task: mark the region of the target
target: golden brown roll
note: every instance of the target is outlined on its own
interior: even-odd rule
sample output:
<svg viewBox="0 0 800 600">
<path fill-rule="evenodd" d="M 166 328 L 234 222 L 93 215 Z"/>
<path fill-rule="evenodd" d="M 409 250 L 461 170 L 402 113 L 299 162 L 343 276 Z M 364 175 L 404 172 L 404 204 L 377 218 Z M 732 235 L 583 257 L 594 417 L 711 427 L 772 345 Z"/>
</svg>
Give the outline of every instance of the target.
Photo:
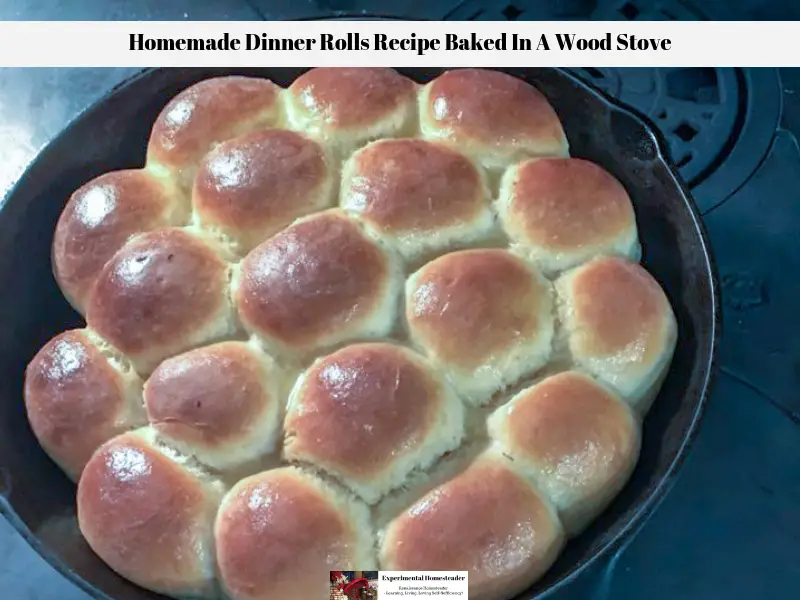
<svg viewBox="0 0 800 600">
<path fill-rule="evenodd" d="M 153 444 L 152 431 L 145 429 L 119 436 L 104 444 L 88 462 L 78 485 L 77 500 L 78 521 L 81 532 L 94 552 L 117 573 L 136 584 L 154 591 L 175 597 L 216 598 L 213 545 L 213 527 L 215 514 L 224 490 L 219 482 L 192 471 L 163 453 Z"/>
<path fill-rule="evenodd" d="M 333 148 L 337 156 L 343 158 L 359 146 L 371 140 L 386 137 L 398 137 L 413 133 L 415 128 L 417 84 L 389 68 L 325 68 L 311 69 L 296 79 L 290 87 L 287 99 L 287 113 L 290 126 L 295 129 L 306 132 Z"/>
<path fill-rule="evenodd" d="M 25 375 L 24 396 L 28 419 L 33 431 L 44 450 L 73 480 L 77 480 L 85 464 L 100 445 L 118 434 L 146 423 L 142 402 L 142 380 L 102 341 L 85 329 L 66 331 L 50 340 L 36 355 L 27 367 Z"/>
<path fill-rule="evenodd" d="M 234 468 L 271 452 L 275 449 L 282 417 L 284 383 L 280 371 L 269 357 L 258 350 L 254 344 L 230 341 L 202 347 L 168 359 L 161 363 L 145 384 L 144 398 L 148 419 L 163 440 L 187 455 L 192 455 L 204 464 L 221 471 Z"/>
<path fill-rule="evenodd" d="M 488 402 L 492 395 L 542 367 L 550 358 L 554 329 L 553 298 L 550 284 L 519 258 L 502 249 L 475 249 L 447 254 L 427 264 L 410 277 L 406 285 L 406 318 L 412 343 L 424 351 L 433 364 L 445 372 L 454 386 L 468 401 L 478 404 Z"/>
<path fill-rule="evenodd" d="M 443 141 L 456 147 L 490 170 L 497 171 L 527 157 L 540 156 L 568 156 L 568 143 L 557 115 L 545 97 L 534 87 L 520 79 L 498 71 L 478 69 L 458 69 L 446 72 L 427 84 L 420 95 L 420 125 L 423 137 Z"/>
<path fill-rule="evenodd" d="M 234 300 L 245 327 L 260 337 L 272 354 L 298 358 L 316 349 L 358 338 L 382 337 L 390 331 L 395 321 L 395 309 L 402 281 L 401 271 L 396 258 L 385 251 L 353 221 L 336 209 L 302 219 L 254 249 L 244 260 L 234 280 Z"/>
<path fill-rule="evenodd" d="M 457 447 L 463 436 L 463 405 L 442 380 L 435 376 L 422 357 L 402 347 L 385 343 L 369 343 L 349 346 L 317 361 L 298 381 L 290 397 L 285 429 L 284 457 L 289 460 L 314 464 L 341 480 L 370 504 L 377 502 L 384 494 L 402 485 L 411 470 L 427 468 L 439 457 Z"/>
<path fill-rule="evenodd" d="M 324 598 L 329 588 L 329 570 L 346 568 L 376 568 L 373 549 L 372 528 L 366 506 L 325 484 L 320 480 L 295 468 L 279 468 L 248 477 L 234 486 L 224 499 L 216 521 L 215 534 L 217 560 L 222 587 L 232 600 L 269 600 L 281 598 Z"/>
<path fill-rule="evenodd" d="M 203 159 L 194 183 L 192 201 L 200 224 L 209 229 L 218 231 L 231 239 L 239 252 L 245 253 L 270 237 L 299 217 L 329 207 L 334 201 L 335 176 L 321 147 L 315 142 L 299 133 L 278 129 L 261 129 L 235 138 L 219 145 Z"/>
<path fill-rule="evenodd" d="M 383 569 L 401 571 L 461 570 L 469 571 L 469 599 L 474 600 L 507 600 L 527 588 L 549 568 L 563 547 L 564 533 L 555 511 L 529 483 L 510 469 L 508 460 L 489 451 L 457 476 L 431 491 L 403 512 L 389 524 L 381 539 L 379 559 Z"/>
<path fill-rule="evenodd" d="M 566 273 L 555 283 L 559 298 L 559 311 L 571 354 L 577 364 L 614 389 L 640 414 L 646 413 L 670 365 L 677 339 L 677 325 L 671 305 L 660 285 L 646 270 L 636 263 L 617 257 L 600 257 Z"/>
<path fill-rule="evenodd" d="M 166 228 L 143 234 L 132 239 L 108 262 L 98 278 L 88 304 L 87 321 L 98 333 L 131 358 L 139 373 L 149 373 L 164 358 L 231 334 L 235 329 L 233 312 L 228 296 L 228 277 L 229 267 L 211 241 L 182 229 Z"/>
<path fill-rule="evenodd" d="M 511 167 L 503 177 L 497 206 L 500 219 L 510 239 L 513 250 L 547 273 L 556 273 L 577 265 L 599 254 L 624 256 L 638 262 L 641 256 L 636 220 L 630 197 L 619 181 L 601 167 L 586 160 L 570 158 L 545 158 L 530 160 Z"/>
<path fill-rule="evenodd" d="M 639 425 L 628 406 L 589 376 L 575 371 L 568 371 L 549 377 L 522 391 L 489 418 L 489 433 L 513 460 L 515 469 L 525 474 L 544 492 L 559 511 L 560 517 L 568 534 L 577 535 L 602 511 L 627 482 L 637 461 L 640 445 Z"/>
<path fill-rule="evenodd" d="M 54 275 L 64 295 L 77 311 L 83 313 L 92 287 L 99 273 L 111 257 L 135 234 L 166 226 L 183 224 L 188 220 L 189 210 L 188 203 L 167 179 L 156 177 L 150 171 L 130 169 L 112 172 L 99 176 L 81 187 L 72 195 L 60 217 L 54 235 L 52 256 Z"/>
<path fill-rule="evenodd" d="M 482 174 L 469 159 L 443 145 L 416 139 L 399 139 L 373 142 L 354 154 L 345 165 L 339 205 L 370 225 L 394 246 L 406 260 L 414 262 L 427 255 L 459 246 L 471 245 L 486 239 L 494 227 L 494 217 L 488 201 L 489 192 Z"/>
<path fill-rule="evenodd" d="M 236 76 L 229 76 L 207 79 L 191 86 L 174 97 L 160 113 L 152 129 L 147 151 L 147 168 L 170 173 L 184 190 L 190 190 L 197 166 L 201 158 L 217 144 L 253 129 L 275 125 L 280 119 L 280 88 L 267 79 Z"/>
</svg>

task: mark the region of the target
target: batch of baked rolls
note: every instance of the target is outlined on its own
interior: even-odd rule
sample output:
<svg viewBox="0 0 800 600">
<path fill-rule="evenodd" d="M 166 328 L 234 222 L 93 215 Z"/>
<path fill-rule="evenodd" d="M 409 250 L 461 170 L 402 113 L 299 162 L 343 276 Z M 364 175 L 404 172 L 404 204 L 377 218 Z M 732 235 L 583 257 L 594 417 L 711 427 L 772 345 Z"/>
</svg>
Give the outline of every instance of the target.
<svg viewBox="0 0 800 600">
<path fill-rule="evenodd" d="M 557 113 L 535 86 L 497 70 L 451 70 L 422 85 L 388 68 L 320 68 L 307 71 L 285 89 L 266 79 L 234 76 L 203 80 L 169 100 L 151 129 L 145 167 L 106 173 L 73 192 L 60 218 L 53 241 L 54 274 L 66 298 L 85 318 L 87 327 L 59 334 L 40 350 L 26 371 L 25 401 L 31 427 L 48 455 L 76 482 L 79 529 L 94 552 L 112 569 L 137 585 L 174 598 L 323 599 L 329 592 L 329 570 L 468 570 L 471 600 L 506 600 L 530 587 L 550 567 L 570 537 L 578 535 L 624 486 L 638 460 L 641 424 L 672 360 L 677 334 L 675 317 L 661 286 L 642 266 L 635 211 L 624 187 L 601 166 L 571 156 Z"/>
</svg>

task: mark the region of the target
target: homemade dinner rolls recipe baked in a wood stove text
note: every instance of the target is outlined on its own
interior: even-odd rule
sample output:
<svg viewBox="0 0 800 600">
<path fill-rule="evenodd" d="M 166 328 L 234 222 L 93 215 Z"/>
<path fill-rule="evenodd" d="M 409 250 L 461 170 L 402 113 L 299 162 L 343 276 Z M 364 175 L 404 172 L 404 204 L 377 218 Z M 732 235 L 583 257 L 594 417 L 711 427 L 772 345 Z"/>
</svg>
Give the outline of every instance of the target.
<svg viewBox="0 0 800 600">
<path fill-rule="evenodd" d="M 31 426 L 42 447 L 77 484 L 78 525 L 93 551 L 111 568 L 138 585 L 179 599 L 258 600 L 325 598 L 331 570 L 468 570 L 473 600 L 508 600 L 536 583 L 565 545 L 609 505 L 631 476 L 639 454 L 642 421 L 670 365 L 677 335 L 675 316 L 660 283 L 641 266 L 635 195 L 601 166 L 569 155 L 569 144 L 556 112 L 536 86 L 497 70 L 459 69 L 419 83 L 389 68 L 319 68 L 279 85 L 259 77 L 219 76 L 174 93 L 153 125 L 143 164 L 92 179 L 67 201 L 53 240 L 53 272 L 66 297 L 86 318 L 86 328 L 58 334 L 35 355 L 26 370 L 24 400 Z"/>
</svg>

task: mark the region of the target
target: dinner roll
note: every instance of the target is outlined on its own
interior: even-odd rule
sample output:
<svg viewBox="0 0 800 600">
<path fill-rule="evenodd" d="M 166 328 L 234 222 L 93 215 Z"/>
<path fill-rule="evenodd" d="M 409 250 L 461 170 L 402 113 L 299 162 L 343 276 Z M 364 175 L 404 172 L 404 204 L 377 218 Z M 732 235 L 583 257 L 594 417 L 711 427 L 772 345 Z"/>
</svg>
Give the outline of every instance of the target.
<svg viewBox="0 0 800 600">
<path fill-rule="evenodd" d="M 321 147 L 301 134 L 282 129 L 263 129 L 242 135 L 219 145 L 203 159 L 194 183 L 192 201 L 200 224 L 209 229 L 218 231 L 231 239 L 239 252 L 244 254 L 301 216 L 329 207 L 334 201 L 333 194 L 335 176 Z"/>
<path fill-rule="evenodd" d="M 89 325 L 131 358 L 140 373 L 149 373 L 164 358 L 230 334 L 235 330 L 233 313 L 228 297 L 228 265 L 217 252 L 212 242 L 181 229 L 165 228 L 137 236 L 125 245 L 106 265 L 99 275 L 88 304 L 87 319 Z"/>
<path fill-rule="evenodd" d="M 638 262 L 641 256 L 635 215 L 629 195 L 619 181 L 599 166 L 586 160 L 570 158 L 543 158 L 533 159 L 511 167 L 503 177 L 497 206 L 500 219 L 512 243 L 512 249 L 547 273 L 554 273 L 577 265 L 599 254 L 624 256 Z"/>
<path fill-rule="evenodd" d="M 345 568 L 376 568 L 369 511 L 362 503 L 348 497 L 315 477 L 295 468 L 278 468 L 249 477 L 236 484 L 224 498 L 215 524 L 215 541 L 220 580 L 225 591 L 232 600 L 270 600 L 282 598 L 312 599 L 323 598 L 329 587 L 329 570 Z"/>
<path fill-rule="evenodd" d="M 340 198 L 341 206 L 369 224 L 394 246 L 407 261 L 416 261 L 433 252 L 441 252 L 452 247 L 474 244 L 486 239 L 494 227 L 494 217 L 488 201 L 489 193 L 483 176 L 469 159 L 442 145 L 416 139 L 399 139 L 373 142 L 353 155 L 345 165 Z"/>
<path fill-rule="evenodd" d="M 371 140 L 384 137 L 397 137 L 414 133 L 415 128 L 417 84 L 389 68 L 324 68 L 311 69 L 296 79 L 290 87 L 287 97 L 287 114 L 289 123 L 292 128 L 306 132 L 333 148 L 337 156 L 343 158 L 356 148 Z"/>
<path fill-rule="evenodd" d="M 185 454 L 193 455 L 201 462 L 217 470 L 234 468 L 275 450 L 282 416 L 284 383 L 280 372 L 269 357 L 260 352 L 254 345 L 235 341 L 227 341 L 199 348 L 166 360 L 160 364 L 145 384 L 144 400 L 150 422 L 162 438 Z"/>
<path fill-rule="evenodd" d="M 129 169 L 107 173 L 92 180 L 78 189 L 70 198 L 57 223 L 53 242 L 52 259 L 55 278 L 65 296 L 75 309 L 83 314 L 89 294 L 98 274 L 113 255 L 129 239 L 136 234 L 163 226 L 184 224 L 188 219 L 188 205 L 177 190 L 166 179 L 156 177 L 149 171 Z"/>
<path fill-rule="evenodd" d="M 408 508 L 389 524 L 380 542 L 380 561 L 383 569 L 401 571 L 462 570 L 469 571 L 469 600 L 507 600 L 529 586 L 549 568 L 563 547 L 564 533 L 555 511 L 531 485 L 509 468 L 509 460 L 489 452 L 479 458 L 464 471 L 428 493 Z"/>
<path fill-rule="evenodd" d="M 100 445 L 122 432 L 145 424 L 144 412 L 141 405 L 142 381 L 122 360 L 116 358 L 107 344 L 85 329 L 78 329 L 61 333 L 47 343 L 30 362 L 25 373 L 24 397 L 29 423 L 43 449 L 72 479 L 77 480 L 85 464 Z"/>
<path fill-rule="evenodd" d="M 421 357 L 402 347 L 385 343 L 370 343 L 349 346 L 317 361 L 298 381 L 290 397 L 285 429 L 284 457 L 289 460 L 311 463 L 340 479 L 369 503 L 375 503 L 387 492 L 401 485 L 412 470 L 427 467 L 443 454 L 457 447 L 463 436 L 463 405 L 442 380 L 436 377 Z"/>
<path fill-rule="evenodd" d="M 550 284 L 519 258 L 502 249 L 475 249 L 447 254 L 427 264 L 411 276 L 406 285 L 406 318 L 412 343 L 424 351 L 435 366 L 443 370 L 463 397 L 472 403 L 481 404 L 489 401 L 492 395 L 542 367 L 550 358 L 554 327 L 553 302 Z"/>
<path fill-rule="evenodd" d="M 590 377 L 574 370 L 553 375 L 522 391 L 489 418 L 489 435 L 499 442 L 505 453 L 513 459 L 515 469 L 530 477 L 557 508 L 566 530 L 570 535 L 577 535 L 601 512 L 626 483 L 637 461 L 640 443 L 639 425 L 628 406 Z"/>
<path fill-rule="evenodd" d="M 518 78 L 498 71 L 478 69 L 458 69 L 446 72 L 427 84 L 420 95 L 420 125 L 423 137 L 442 141 L 455 146 L 490 170 L 497 171 L 527 157 L 538 156 L 568 156 L 568 143 L 557 115 L 544 96 L 533 86 Z"/>
<path fill-rule="evenodd" d="M 154 591 L 175 597 L 216 598 L 213 547 L 213 526 L 215 513 L 225 489 L 219 482 L 191 471 L 163 453 L 154 445 L 151 432 L 146 429 L 124 434 L 111 440 L 101 447 L 88 462 L 78 485 L 77 500 L 78 523 L 81 532 L 94 552 L 117 573 L 136 584 Z"/>
<path fill-rule="evenodd" d="M 156 120 L 152 129 L 147 150 L 147 168 L 172 174 L 184 190 L 190 190 L 198 162 L 215 145 L 252 129 L 275 125 L 280 119 L 280 88 L 267 79 L 236 76 L 227 76 L 204 80 L 189 87 L 170 100 Z"/>
<path fill-rule="evenodd" d="M 639 264 L 617 257 L 599 257 L 563 275 L 555 284 L 559 298 L 559 312 L 570 351 L 576 363 L 615 390 L 642 415 L 647 411 L 670 365 L 677 339 L 677 323 L 668 299 L 657 281 Z"/>
<path fill-rule="evenodd" d="M 234 299 L 245 327 L 260 337 L 274 354 L 297 358 L 319 348 L 358 338 L 382 337 L 390 331 L 395 321 L 395 310 L 402 281 L 402 274 L 396 258 L 385 251 L 353 221 L 336 209 L 302 219 L 254 249 L 244 260 L 234 280 Z"/>
</svg>

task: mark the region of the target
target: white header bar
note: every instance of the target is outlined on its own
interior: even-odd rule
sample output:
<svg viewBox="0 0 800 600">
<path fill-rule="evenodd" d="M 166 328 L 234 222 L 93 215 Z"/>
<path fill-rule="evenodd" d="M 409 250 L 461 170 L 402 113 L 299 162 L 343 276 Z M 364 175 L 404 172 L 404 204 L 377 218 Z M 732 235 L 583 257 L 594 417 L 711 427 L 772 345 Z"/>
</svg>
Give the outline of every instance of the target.
<svg viewBox="0 0 800 600">
<path fill-rule="evenodd" d="M 800 66 L 800 22 L 616 22 L 456 22 L 416 21 L 131 22 L 0 22 L 0 66 L 109 67 L 273 66 L 278 67 L 339 66 L 453 67 L 600 66 L 619 67 L 644 66 L 710 66 L 717 67 Z"/>
</svg>

